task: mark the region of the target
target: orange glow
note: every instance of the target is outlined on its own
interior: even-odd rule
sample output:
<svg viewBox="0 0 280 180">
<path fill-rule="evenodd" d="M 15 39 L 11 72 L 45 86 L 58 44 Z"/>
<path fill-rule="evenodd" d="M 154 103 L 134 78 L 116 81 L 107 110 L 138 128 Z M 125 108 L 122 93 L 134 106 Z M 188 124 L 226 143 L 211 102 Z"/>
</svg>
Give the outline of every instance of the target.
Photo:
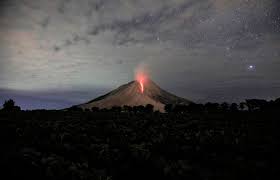
<svg viewBox="0 0 280 180">
<path fill-rule="evenodd" d="M 147 73 L 142 70 L 143 71 L 140 71 L 136 72 L 135 77 L 136 81 L 139 83 L 140 87 L 140 92 L 143 94 L 145 90 L 145 85 L 148 79 L 148 77 Z"/>
<path fill-rule="evenodd" d="M 142 63 L 143 64 L 138 65 L 138 66 L 135 70 L 135 79 L 139 84 L 139 93 L 140 93 L 144 94 L 148 84 L 147 84 L 149 80 L 149 73 L 148 69 L 149 69 L 147 65 Z"/>
<path fill-rule="evenodd" d="M 144 91 L 144 85 L 143 80 L 139 80 L 141 81 L 139 82 L 141 87 L 141 92 L 143 95 Z"/>
</svg>

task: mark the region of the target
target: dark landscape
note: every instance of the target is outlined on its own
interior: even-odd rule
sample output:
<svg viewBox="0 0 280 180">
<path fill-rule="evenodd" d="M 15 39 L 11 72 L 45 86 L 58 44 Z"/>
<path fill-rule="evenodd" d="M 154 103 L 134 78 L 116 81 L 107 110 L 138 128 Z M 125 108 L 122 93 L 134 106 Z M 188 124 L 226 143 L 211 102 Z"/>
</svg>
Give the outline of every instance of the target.
<svg viewBox="0 0 280 180">
<path fill-rule="evenodd" d="M 280 98 L 274 101 L 252 100 L 239 104 L 215 103 L 180 105 L 175 106 L 169 105 L 164 106 L 167 113 L 154 112 L 152 105 L 133 107 L 115 107 L 111 109 L 100 109 L 96 108 L 84 110 L 74 107 L 64 110 L 45 110 L 21 111 L 19 107 L 15 106 L 12 100 L 4 102 L 4 107 L 0 112 L 0 128 L 1 148 L 0 153 L 2 177 L 22 179 L 95 179 L 101 180 L 118 179 L 225 179 L 265 179 L 278 174 L 278 162 L 277 157 L 279 153 L 276 148 L 279 143 L 279 122 Z"/>
</svg>

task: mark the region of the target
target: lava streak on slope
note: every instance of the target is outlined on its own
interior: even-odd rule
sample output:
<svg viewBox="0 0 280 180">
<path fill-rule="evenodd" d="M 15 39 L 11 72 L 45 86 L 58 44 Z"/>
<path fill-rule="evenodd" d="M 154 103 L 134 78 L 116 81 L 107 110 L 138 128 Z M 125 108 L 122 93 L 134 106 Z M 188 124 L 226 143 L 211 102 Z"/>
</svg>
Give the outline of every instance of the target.
<svg viewBox="0 0 280 180">
<path fill-rule="evenodd" d="M 139 83 L 140 87 L 140 91 L 143 95 L 145 89 L 145 85 L 147 81 L 147 79 L 148 79 L 146 74 L 142 72 L 143 73 L 139 72 L 141 73 L 137 73 L 136 76 L 136 81 Z"/>
<path fill-rule="evenodd" d="M 139 87 L 140 89 L 139 88 L 140 93 L 144 94 L 146 86 L 147 86 L 147 83 L 149 79 L 148 67 L 144 64 L 143 64 L 141 65 L 140 65 L 136 68 L 135 73 L 135 80 L 139 83 Z"/>
<path fill-rule="evenodd" d="M 143 95 L 144 91 L 144 85 L 143 80 L 139 80 L 141 81 L 139 82 L 141 87 L 141 92 Z"/>
</svg>

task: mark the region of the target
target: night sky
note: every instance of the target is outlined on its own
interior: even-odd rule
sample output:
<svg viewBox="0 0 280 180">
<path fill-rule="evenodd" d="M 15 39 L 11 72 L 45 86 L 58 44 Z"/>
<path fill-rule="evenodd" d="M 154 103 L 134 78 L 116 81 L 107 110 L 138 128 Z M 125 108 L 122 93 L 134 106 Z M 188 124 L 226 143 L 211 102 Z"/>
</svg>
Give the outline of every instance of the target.
<svg viewBox="0 0 280 180">
<path fill-rule="evenodd" d="M 280 96 L 280 0 L 78 0 L 0 0 L 0 102 L 12 97 L 23 109 L 46 108 L 62 108 L 90 100 L 134 79 L 134 73 L 136 68 L 144 65 L 149 72 L 151 79 L 163 88 L 175 94 L 197 102 L 208 102 L 239 101 L 249 98 L 257 98 L 272 99 Z"/>
</svg>

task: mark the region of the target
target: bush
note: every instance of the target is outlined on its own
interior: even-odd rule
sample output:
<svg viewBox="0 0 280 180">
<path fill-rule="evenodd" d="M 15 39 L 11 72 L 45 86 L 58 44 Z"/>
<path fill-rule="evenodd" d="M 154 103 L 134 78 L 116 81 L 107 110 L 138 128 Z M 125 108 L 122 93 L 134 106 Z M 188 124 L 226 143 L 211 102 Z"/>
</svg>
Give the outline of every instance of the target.
<svg viewBox="0 0 280 180">
<path fill-rule="evenodd" d="M 18 106 L 15 106 L 15 104 L 14 100 L 10 99 L 6 101 L 5 101 L 3 105 L 3 110 L 6 111 L 19 111 L 22 109 Z"/>
</svg>

